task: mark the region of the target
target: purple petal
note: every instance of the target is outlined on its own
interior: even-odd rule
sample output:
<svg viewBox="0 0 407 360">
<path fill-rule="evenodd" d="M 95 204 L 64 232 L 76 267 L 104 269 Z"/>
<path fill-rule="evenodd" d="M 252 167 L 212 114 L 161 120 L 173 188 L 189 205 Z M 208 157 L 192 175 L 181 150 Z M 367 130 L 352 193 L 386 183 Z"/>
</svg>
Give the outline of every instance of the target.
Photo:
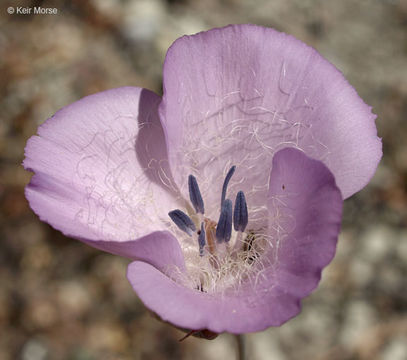
<svg viewBox="0 0 407 360">
<path fill-rule="evenodd" d="M 127 87 L 107 91 L 86 97 L 62 109 L 38 128 L 38 136 L 30 137 L 25 152 L 24 168 L 36 172 L 26 190 L 26 195 L 31 207 L 40 218 L 68 236 L 74 237 L 103 249 L 122 254 L 128 251 L 128 241 L 166 228 L 164 221 L 168 221 L 167 212 L 174 207 L 173 196 L 177 191 L 171 184 L 164 135 L 157 113 L 160 97 L 145 89 Z M 120 244 L 108 246 L 109 241 L 122 242 L 123 251 Z"/>
<path fill-rule="evenodd" d="M 316 51 L 293 37 L 274 30 L 253 25 L 234 25 L 179 38 L 168 51 L 164 66 L 164 96 L 159 110 L 168 144 L 170 162 L 176 182 L 186 194 L 186 179 L 191 171 L 196 176 L 208 208 L 206 213 L 212 216 L 220 211 L 216 201 L 225 175 L 231 165 L 236 165 L 237 169 L 229 189 L 233 194 L 242 189 L 247 196 L 249 206 L 260 206 L 265 196 L 268 182 L 268 172 L 275 152 L 288 146 L 302 149 L 307 155 L 324 162 L 333 173 L 345 199 L 365 186 L 374 173 L 381 156 L 381 141 L 376 137 L 375 116 L 337 69 Z"/>
<path fill-rule="evenodd" d="M 164 274 L 172 275 L 176 271 L 185 272 L 185 263 L 182 251 L 178 241 L 172 234 L 167 231 L 162 231 L 160 232 L 154 232 L 148 235 L 129 242 L 104 242 L 94 242 L 92 245 L 105 251 L 108 251 L 112 253 L 117 253 L 124 252 L 123 256 L 148 263 Z"/>
<path fill-rule="evenodd" d="M 137 261 L 130 264 L 128 270 L 128 278 L 134 289 L 146 306 L 156 313 L 164 320 L 181 327 L 195 330 L 206 329 L 216 332 L 242 333 L 260 331 L 270 326 L 279 326 L 300 312 L 300 300 L 311 292 L 319 282 L 322 268 L 330 262 L 334 254 L 340 226 L 342 203 L 340 191 L 336 186 L 333 176 L 322 162 L 310 159 L 301 152 L 294 149 L 285 149 L 275 154 L 270 181 L 269 198 L 271 249 L 253 264 L 260 270 L 257 275 L 242 282 L 237 292 L 232 290 L 214 294 L 204 293 L 181 285 L 146 263 Z"/>
<path fill-rule="evenodd" d="M 263 288 L 258 294 L 248 294 L 244 293 L 232 296 L 206 294 L 196 290 L 187 288 L 177 283 L 149 264 L 138 261 L 129 264 L 127 276 L 131 284 L 144 304 L 155 313 L 159 315 L 162 320 L 169 322 L 179 327 L 194 330 L 207 329 L 217 333 L 228 332 L 235 334 L 260 331 L 270 326 L 279 326 L 300 311 L 300 305 L 296 298 L 289 294 L 285 294 L 281 288 L 277 287 L 272 288 L 266 293 Z"/>
<path fill-rule="evenodd" d="M 322 268 L 329 264 L 335 254 L 337 238 L 340 230 L 342 211 L 342 200 L 340 191 L 336 185 L 333 175 L 322 162 L 308 158 L 305 154 L 296 149 L 288 148 L 280 151 L 274 156 L 269 186 L 268 208 L 270 213 L 269 234 L 274 240 L 274 246 L 269 256 L 276 259 L 275 270 L 275 276 L 279 285 L 287 292 L 299 297 L 303 297 L 309 294 L 317 285 L 320 279 Z"/>
</svg>

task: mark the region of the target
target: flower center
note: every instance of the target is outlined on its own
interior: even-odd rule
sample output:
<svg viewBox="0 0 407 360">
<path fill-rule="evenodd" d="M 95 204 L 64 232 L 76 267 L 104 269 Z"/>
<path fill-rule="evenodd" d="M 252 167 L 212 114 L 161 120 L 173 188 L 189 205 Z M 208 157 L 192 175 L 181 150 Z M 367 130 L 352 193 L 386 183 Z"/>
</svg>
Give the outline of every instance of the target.
<svg viewBox="0 0 407 360">
<path fill-rule="evenodd" d="M 233 206 L 232 200 L 227 197 L 227 190 L 229 182 L 235 171 L 236 166 L 232 166 L 226 176 L 222 187 L 219 217 L 217 222 L 205 216 L 205 208 L 203 199 L 196 179 L 193 175 L 189 175 L 188 179 L 189 197 L 193 208 L 188 215 L 180 209 L 171 210 L 168 215 L 177 227 L 188 236 L 187 244 L 195 244 L 183 247 L 187 270 L 185 274 L 180 274 L 181 281 L 185 285 L 203 292 L 213 293 L 233 288 L 247 278 L 254 270 L 252 265 L 259 257 L 261 250 L 261 237 L 251 230 L 245 231 L 248 224 L 248 210 L 245 196 L 242 190 L 238 192 Z"/>
</svg>

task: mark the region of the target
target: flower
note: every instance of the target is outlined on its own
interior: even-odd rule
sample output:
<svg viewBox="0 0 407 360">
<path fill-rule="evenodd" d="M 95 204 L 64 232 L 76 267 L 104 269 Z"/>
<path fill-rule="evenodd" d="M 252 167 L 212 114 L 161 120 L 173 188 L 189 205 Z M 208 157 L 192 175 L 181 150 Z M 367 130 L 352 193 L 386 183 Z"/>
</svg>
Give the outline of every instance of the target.
<svg viewBox="0 0 407 360">
<path fill-rule="evenodd" d="M 334 256 L 340 225 L 343 200 L 364 187 L 372 176 L 381 157 L 381 142 L 376 133 L 375 117 L 338 70 L 311 48 L 292 37 L 268 28 L 251 25 L 235 25 L 179 38 L 168 51 L 163 70 L 163 99 L 146 89 L 127 87 L 110 90 L 86 97 L 62 109 L 38 128 L 38 135 L 28 140 L 24 166 L 35 173 L 26 189 L 26 196 L 34 212 L 55 228 L 94 247 L 135 260 L 128 267 L 128 279 L 145 305 L 165 321 L 186 329 L 238 333 L 253 332 L 280 325 L 300 312 L 300 301 L 317 286 L 323 269 Z"/>
</svg>

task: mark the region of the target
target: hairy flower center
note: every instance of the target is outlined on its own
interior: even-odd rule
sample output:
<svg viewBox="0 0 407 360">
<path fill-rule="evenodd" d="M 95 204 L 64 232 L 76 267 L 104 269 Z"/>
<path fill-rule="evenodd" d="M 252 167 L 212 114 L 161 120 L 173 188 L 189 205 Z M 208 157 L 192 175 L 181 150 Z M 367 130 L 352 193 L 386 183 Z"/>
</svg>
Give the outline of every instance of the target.
<svg viewBox="0 0 407 360">
<path fill-rule="evenodd" d="M 196 178 L 192 175 L 188 176 L 189 197 L 194 210 L 189 212 L 189 215 L 179 209 L 169 212 L 169 216 L 177 227 L 188 236 L 188 241 L 184 243 L 183 249 L 186 262 L 187 273 L 180 273 L 179 278 L 183 284 L 199 291 L 211 293 L 224 291 L 238 287 L 244 281 L 256 272 L 253 264 L 257 262 L 264 249 L 263 237 L 252 230 L 246 231 L 248 223 L 248 212 L 246 200 L 243 190 L 238 192 L 233 206 L 232 201 L 226 197 L 228 184 L 235 171 L 235 166 L 232 166 L 226 176 L 222 187 L 219 217 L 217 222 L 210 218 L 205 216 L 204 202 Z"/>
</svg>

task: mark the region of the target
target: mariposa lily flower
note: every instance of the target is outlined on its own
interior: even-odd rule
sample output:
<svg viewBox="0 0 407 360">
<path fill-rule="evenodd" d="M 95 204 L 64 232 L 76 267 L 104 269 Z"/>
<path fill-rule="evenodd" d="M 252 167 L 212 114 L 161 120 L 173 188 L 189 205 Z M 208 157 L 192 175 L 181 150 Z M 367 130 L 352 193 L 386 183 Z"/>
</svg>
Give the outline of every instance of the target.
<svg viewBox="0 0 407 360">
<path fill-rule="evenodd" d="M 180 38 L 168 49 L 163 72 L 164 94 L 162 98 L 146 89 L 127 87 L 110 90 L 86 97 L 62 109 L 38 128 L 38 134 L 28 141 L 24 166 L 35 173 L 26 189 L 26 195 L 31 207 L 40 218 L 65 234 L 100 249 L 132 259 L 127 276 L 134 289 L 145 305 L 162 319 L 182 328 L 215 332 L 246 333 L 280 325 L 300 312 L 300 301 L 318 285 L 322 270 L 333 258 L 340 226 L 343 200 L 364 187 L 372 176 L 381 157 L 381 141 L 377 137 L 373 114 L 337 69 L 314 50 L 293 37 L 268 28 L 251 25 L 235 25 Z"/>
</svg>

